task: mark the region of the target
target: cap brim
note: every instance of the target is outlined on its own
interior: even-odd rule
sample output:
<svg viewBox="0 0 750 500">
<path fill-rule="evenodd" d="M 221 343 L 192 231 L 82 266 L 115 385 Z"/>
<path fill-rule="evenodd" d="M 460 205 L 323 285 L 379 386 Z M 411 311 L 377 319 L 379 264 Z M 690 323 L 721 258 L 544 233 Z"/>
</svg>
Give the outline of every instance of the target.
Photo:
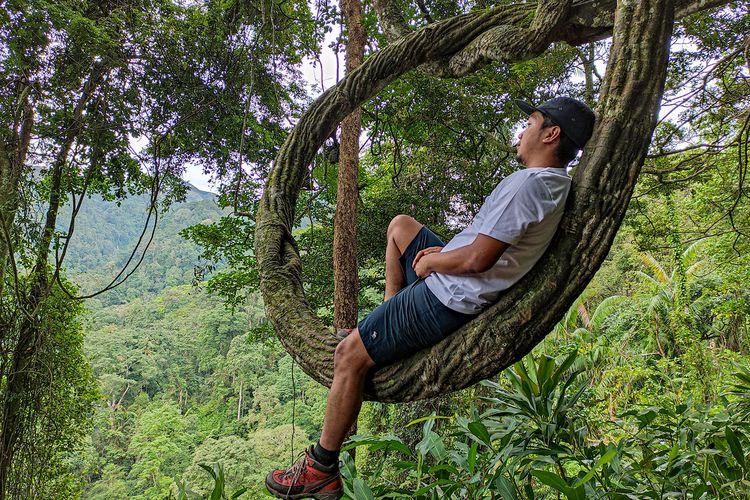
<svg viewBox="0 0 750 500">
<path fill-rule="evenodd" d="M 514 102 L 520 109 L 528 115 L 530 115 L 535 112 L 539 111 L 539 109 L 524 101 L 516 99 Z"/>
</svg>

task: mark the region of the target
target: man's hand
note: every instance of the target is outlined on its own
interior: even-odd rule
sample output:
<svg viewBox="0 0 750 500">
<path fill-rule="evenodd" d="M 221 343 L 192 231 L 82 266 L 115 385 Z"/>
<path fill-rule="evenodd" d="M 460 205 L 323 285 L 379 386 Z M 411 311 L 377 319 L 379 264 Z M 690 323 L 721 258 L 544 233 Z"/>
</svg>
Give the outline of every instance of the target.
<svg viewBox="0 0 750 500">
<path fill-rule="evenodd" d="M 417 270 L 417 265 L 420 260 L 426 255 L 433 253 L 437 253 L 441 252 L 443 247 L 439 246 L 432 246 L 434 247 L 429 247 L 422 250 L 417 253 L 413 261 L 412 266 L 416 273 Z M 417 275 L 421 278 L 426 277 L 428 273 L 423 276 L 418 273 L 417 271 Z"/>
<path fill-rule="evenodd" d="M 414 263 L 412 266 L 417 276 L 421 278 L 425 278 L 431 274 L 432 274 L 432 266 L 430 266 L 430 262 L 433 258 L 429 254 L 440 255 L 441 247 L 431 247 L 420 251 L 414 259 Z"/>
<path fill-rule="evenodd" d="M 511 245 L 483 234 L 479 234 L 471 244 L 444 252 L 442 247 L 430 247 L 418 252 L 412 265 L 415 272 L 419 278 L 424 278 L 435 272 L 452 275 L 470 275 L 484 272 L 492 268 L 503 253 Z"/>
</svg>

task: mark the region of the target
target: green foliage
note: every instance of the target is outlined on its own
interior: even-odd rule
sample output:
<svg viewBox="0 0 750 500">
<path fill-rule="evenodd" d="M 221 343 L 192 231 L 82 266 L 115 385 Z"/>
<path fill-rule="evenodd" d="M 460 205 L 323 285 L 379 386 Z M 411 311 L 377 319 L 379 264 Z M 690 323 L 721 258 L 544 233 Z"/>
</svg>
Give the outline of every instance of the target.
<svg viewBox="0 0 750 500">
<path fill-rule="evenodd" d="M 223 491 L 227 489 L 231 491 L 242 489 L 242 484 L 248 484 L 248 476 L 255 472 L 248 459 L 253 455 L 253 449 L 248 441 L 238 436 L 227 436 L 218 438 L 209 438 L 196 448 L 193 457 L 193 462 L 182 475 L 182 485 L 190 485 L 190 494 L 209 498 L 215 490 Z M 207 469 L 214 473 L 210 478 L 206 476 L 206 463 L 215 463 L 214 468 L 218 470 Z"/>
<path fill-rule="evenodd" d="M 127 453 L 134 459 L 129 475 L 133 480 L 136 491 L 143 491 L 144 498 L 166 496 L 172 484 L 172 478 L 186 467 L 189 453 L 193 446 L 195 437 L 195 423 L 193 418 L 182 415 L 178 406 L 170 401 L 159 404 L 152 404 L 138 416 Z"/>
<path fill-rule="evenodd" d="M 268 337 L 259 302 L 247 304 L 231 313 L 219 299 L 186 285 L 166 289 L 153 297 L 99 309 L 88 325 L 87 350 L 104 395 L 96 415 L 91 449 L 84 459 L 88 485 L 84 498 L 108 498 L 106 491 L 123 492 L 120 497 L 148 497 L 178 493 L 176 484 L 185 481 L 187 494 L 208 495 L 214 484 L 199 464 L 222 463 L 225 489 L 232 492 L 244 486 L 255 495 L 261 491 L 265 472 L 278 464 L 279 457 L 291 457 L 292 417 L 296 424 L 294 449 L 300 450 L 309 439 L 318 436 L 326 391 L 298 369 L 275 341 Z"/>
<path fill-rule="evenodd" d="M 210 475 L 214 482 L 214 487 L 206 498 L 213 500 L 234 499 L 240 497 L 246 490 L 246 488 L 241 488 L 235 491 L 228 497 L 225 491 L 225 483 L 224 470 L 222 464 L 216 464 L 211 468 L 204 464 L 200 464 L 201 468 L 205 470 Z M 179 487 L 178 500 L 188 500 L 188 492 L 184 482 Z"/>
<path fill-rule="evenodd" d="M 56 285 L 37 311 L 40 322 L 37 327 L 44 335 L 39 341 L 39 348 L 23 367 L 28 373 L 23 400 L 7 401 L 7 378 L 3 378 L 3 384 L 0 388 L 4 404 L 15 403 L 30 415 L 16 429 L 25 446 L 16 453 L 9 473 L 12 479 L 7 486 L 9 494 L 19 497 L 38 495 L 44 497 L 77 495 L 82 487 L 81 463 L 79 455 L 83 450 L 85 436 L 91 431 L 94 405 L 99 395 L 96 388 L 96 383 L 83 351 L 84 332 L 80 318 L 83 308 L 81 303 L 70 299 Z M 2 365 L 4 372 L 13 366 L 6 357 Z M 21 278 L 20 287 L 26 286 L 28 281 Z M 0 300 L 7 301 L 9 297 L 5 296 Z M 14 320 L 20 322 L 22 317 Z"/>
<path fill-rule="evenodd" d="M 285 460 L 291 461 L 295 459 L 293 452 L 298 452 L 304 448 L 309 439 L 308 435 L 299 429 L 294 429 L 289 423 L 275 428 L 260 429 L 244 438 L 237 436 L 228 436 L 207 439 L 195 450 L 191 464 L 182 475 L 184 485 L 189 485 L 190 494 L 188 498 L 207 498 L 218 489 L 234 492 L 242 490 L 248 493 L 248 498 L 258 498 L 265 490 L 265 474 L 275 468 L 279 468 Z M 217 477 L 208 478 L 205 473 L 207 464 L 214 464 L 214 468 L 221 467 L 223 476 L 221 487 Z M 291 442 L 294 434 L 294 443 Z"/>
<path fill-rule="evenodd" d="M 747 423 L 735 410 L 748 402 L 743 399 L 733 403 L 719 402 L 711 407 L 695 404 L 691 397 L 683 403 L 635 408 L 623 413 L 612 423 L 613 431 L 625 430 L 619 439 L 599 440 L 593 438 L 580 414 L 580 398 L 586 389 L 586 384 L 570 395 L 567 389 L 576 384 L 577 374 L 568 370 L 577 356 L 574 352 L 556 360 L 543 356 L 535 358 L 531 355 L 506 375 L 511 385 L 490 384 L 495 392 L 488 411 L 470 418 L 456 417 L 446 429 L 444 438 L 432 431 L 435 417 L 423 419 L 423 440 L 412 450 L 394 436 L 375 437 L 355 436 L 349 446 L 367 446 L 372 450 L 396 451 L 404 457 L 392 466 L 402 472 L 392 481 L 379 475 L 389 455 L 382 455 L 381 462 L 371 476 L 363 478 L 348 458 L 343 469 L 349 496 L 358 498 L 356 491 L 371 491 L 371 497 L 438 498 L 537 498 L 560 494 L 569 499 L 596 498 L 628 498 L 701 497 L 744 498 L 748 487 L 747 458 L 750 453 Z M 740 370 L 740 380 L 730 393 L 747 396 L 747 368 Z"/>
</svg>

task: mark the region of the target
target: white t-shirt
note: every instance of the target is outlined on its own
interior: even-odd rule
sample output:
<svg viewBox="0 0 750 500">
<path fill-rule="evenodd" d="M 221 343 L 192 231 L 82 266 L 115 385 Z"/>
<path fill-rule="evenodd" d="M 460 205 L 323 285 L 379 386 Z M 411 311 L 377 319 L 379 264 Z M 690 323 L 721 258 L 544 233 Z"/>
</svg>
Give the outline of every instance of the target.
<svg viewBox="0 0 750 500">
<path fill-rule="evenodd" d="M 526 168 L 510 175 L 501 181 L 487 198 L 471 225 L 451 239 L 442 251 L 447 251 L 471 244 L 480 233 L 486 235 L 510 245 L 491 269 L 481 273 L 460 276 L 432 273 L 425 280 L 430 291 L 446 306 L 461 313 L 475 314 L 495 300 L 502 291 L 510 287 L 529 271 L 542 255 L 551 241 L 563 214 L 565 203 L 572 181 L 563 168 Z"/>
</svg>

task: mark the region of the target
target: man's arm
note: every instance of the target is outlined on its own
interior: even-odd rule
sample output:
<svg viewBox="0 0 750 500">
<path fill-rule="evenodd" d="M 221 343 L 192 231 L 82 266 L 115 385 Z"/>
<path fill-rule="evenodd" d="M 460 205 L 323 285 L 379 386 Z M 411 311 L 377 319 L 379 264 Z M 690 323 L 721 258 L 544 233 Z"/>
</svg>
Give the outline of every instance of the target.
<svg viewBox="0 0 750 500">
<path fill-rule="evenodd" d="M 490 269 L 510 245 L 504 242 L 483 234 L 479 234 L 471 244 L 445 252 L 432 251 L 428 249 L 417 254 L 414 260 L 413 267 L 418 277 L 423 278 L 434 272 L 452 275 L 465 275 L 481 273 Z"/>
</svg>

